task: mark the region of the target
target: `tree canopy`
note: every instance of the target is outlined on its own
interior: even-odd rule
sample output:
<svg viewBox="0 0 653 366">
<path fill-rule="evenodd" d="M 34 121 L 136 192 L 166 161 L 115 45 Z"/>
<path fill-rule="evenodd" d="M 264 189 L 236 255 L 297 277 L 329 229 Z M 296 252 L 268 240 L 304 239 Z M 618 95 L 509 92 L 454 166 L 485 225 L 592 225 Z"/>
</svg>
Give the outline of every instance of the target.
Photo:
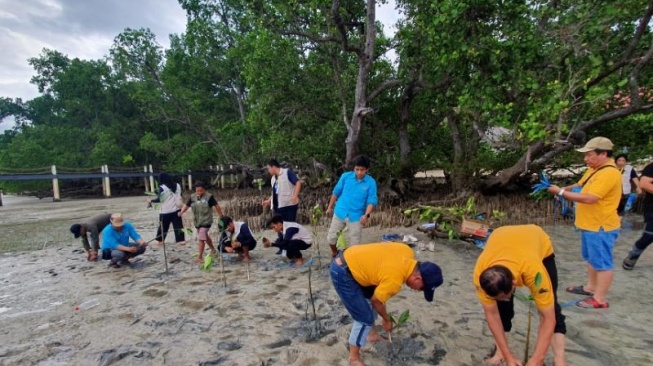
<svg viewBox="0 0 653 366">
<path fill-rule="evenodd" d="M 454 189 L 500 190 L 548 164 L 581 160 L 568 152 L 598 133 L 613 139 L 618 150 L 627 149 L 633 158 L 650 156 L 653 151 L 653 88 L 653 36 L 651 32 L 653 1 L 521 0 L 398 0 L 396 11 L 402 15 L 394 35 L 386 33 L 376 16 L 378 0 L 251 1 L 221 0 L 178 0 L 187 15 L 186 33 L 170 35 L 170 48 L 164 49 L 149 29 L 126 29 L 116 36 L 107 56 L 98 60 L 80 60 L 49 49 L 29 60 L 40 96 L 20 104 L 8 98 L 0 98 L 0 118 L 13 116 L 17 125 L 0 137 L 0 168 L 34 167 L 57 164 L 69 167 L 148 164 L 170 171 L 201 169 L 213 164 L 259 165 L 271 157 L 308 167 L 318 162 L 339 170 L 360 152 L 372 158 L 374 175 L 383 181 L 393 177 L 411 177 L 417 170 L 444 168 Z"/>
</svg>

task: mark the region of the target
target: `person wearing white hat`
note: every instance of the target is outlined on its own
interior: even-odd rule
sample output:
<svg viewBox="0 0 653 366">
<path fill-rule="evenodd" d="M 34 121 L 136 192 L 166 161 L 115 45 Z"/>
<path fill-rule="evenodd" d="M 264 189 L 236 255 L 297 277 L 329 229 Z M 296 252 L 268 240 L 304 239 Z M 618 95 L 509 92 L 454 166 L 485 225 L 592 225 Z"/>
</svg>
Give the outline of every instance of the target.
<svg viewBox="0 0 653 366">
<path fill-rule="evenodd" d="M 606 137 L 596 137 L 587 142 L 585 146 L 576 150 L 584 154 L 584 161 L 588 168 L 579 182 L 573 185 L 562 188 L 554 185 L 548 188 L 549 192 L 568 200 L 576 202 L 575 226 L 581 231 L 581 252 L 583 259 L 587 262 L 588 278 L 585 285 L 567 287 L 565 291 L 576 294 L 588 296 L 575 304 L 580 307 L 591 309 L 608 308 L 609 304 L 605 299 L 612 282 L 614 273 L 613 249 L 620 232 L 621 221 L 617 213 L 617 209 L 622 195 L 622 181 L 621 174 L 612 157 L 613 143 Z M 572 192 L 571 188 L 582 187 L 581 192 Z"/>
<path fill-rule="evenodd" d="M 130 265 L 129 259 L 144 253 L 147 247 L 147 244 L 136 231 L 132 224 L 125 221 L 121 213 L 115 213 L 111 215 L 111 224 L 104 228 L 102 232 L 102 259 L 106 260 L 110 260 L 109 266 L 113 268 L 120 268 L 121 264 Z"/>
</svg>

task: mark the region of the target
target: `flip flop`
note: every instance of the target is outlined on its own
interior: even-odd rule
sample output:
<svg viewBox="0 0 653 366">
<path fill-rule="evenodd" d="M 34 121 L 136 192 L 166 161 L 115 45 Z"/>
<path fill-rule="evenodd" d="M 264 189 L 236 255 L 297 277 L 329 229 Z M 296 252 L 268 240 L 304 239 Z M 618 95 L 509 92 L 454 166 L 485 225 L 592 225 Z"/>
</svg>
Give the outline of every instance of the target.
<svg viewBox="0 0 653 366">
<path fill-rule="evenodd" d="M 572 286 L 565 288 L 566 291 L 570 293 L 577 294 L 577 295 L 590 296 L 590 297 L 594 295 L 593 293 L 584 290 L 584 289 L 582 285 L 578 286 Z"/>
<path fill-rule="evenodd" d="M 312 265 L 314 260 L 312 259 L 314 258 L 312 258 L 308 260 L 303 263 L 299 268 L 300 269 L 308 267 Z"/>
<path fill-rule="evenodd" d="M 599 309 L 608 308 L 609 306 L 608 302 L 602 303 L 598 303 L 598 301 L 592 297 L 587 298 L 577 302 L 576 305 L 577 306 L 581 308 L 590 309 Z"/>
</svg>

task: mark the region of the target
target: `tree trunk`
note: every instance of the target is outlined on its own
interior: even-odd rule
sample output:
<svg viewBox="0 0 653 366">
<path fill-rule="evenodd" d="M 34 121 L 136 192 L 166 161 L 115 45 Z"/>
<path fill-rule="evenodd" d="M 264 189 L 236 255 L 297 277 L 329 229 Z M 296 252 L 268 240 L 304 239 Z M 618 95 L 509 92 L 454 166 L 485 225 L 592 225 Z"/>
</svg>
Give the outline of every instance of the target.
<svg viewBox="0 0 653 366">
<path fill-rule="evenodd" d="M 367 0 L 367 15 L 365 41 L 364 48 L 357 52 L 359 66 L 355 94 L 355 100 L 353 112 L 350 123 L 347 127 L 346 150 L 346 165 L 349 165 L 352 159 L 359 154 L 359 140 L 361 128 L 365 118 L 371 111 L 368 105 L 367 90 L 369 75 L 369 71 L 373 61 L 373 57 L 376 33 L 375 16 L 376 4 L 376 0 Z"/>
<path fill-rule="evenodd" d="M 417 93 L 415 82 L 412 82 L 403 90 L 400 108 L 400 119 L 398 135 L 398 140 L 400 151 L 400 164 L 403 170 L 408 164 L 408 159 L 411 149 L 408 134 L 408 125 L 410 117 L 410 108 Z"/>
</svg>

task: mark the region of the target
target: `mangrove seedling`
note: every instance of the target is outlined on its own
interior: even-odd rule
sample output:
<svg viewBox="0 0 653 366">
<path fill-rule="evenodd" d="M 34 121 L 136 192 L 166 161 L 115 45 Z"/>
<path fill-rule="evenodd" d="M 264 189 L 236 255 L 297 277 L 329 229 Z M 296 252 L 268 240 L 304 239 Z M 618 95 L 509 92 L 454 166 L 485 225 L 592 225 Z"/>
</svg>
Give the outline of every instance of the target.
<svg viewBox="0 0 653 366">
<path fill-rule="evenodd" d="M 529 303 L 528 312 L 528 316 L 526 336 L 526 342 L 525 347 L 523 364 L 525 365 L 528 360 L 529 351 L 532 319 L 534 298 L 531 293 L 527 296 L 519 293 L 515 293 L 514 296 L 520 300 L 524 301 Z M 540 287 L 542 280 L 542 275 L 539 271 L 535 277 L 535 283 L 536 291 Z"/>
</svg>

